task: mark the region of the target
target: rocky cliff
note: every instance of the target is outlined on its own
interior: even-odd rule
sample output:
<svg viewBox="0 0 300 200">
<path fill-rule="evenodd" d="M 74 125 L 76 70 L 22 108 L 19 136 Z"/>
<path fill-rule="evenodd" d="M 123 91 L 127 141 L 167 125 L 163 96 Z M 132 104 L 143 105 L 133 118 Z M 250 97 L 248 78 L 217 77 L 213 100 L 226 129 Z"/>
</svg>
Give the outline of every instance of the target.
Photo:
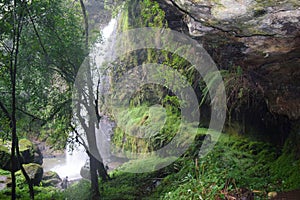
<svg viewBox="0 0 300 200">
<path fill-rule="evenodd" d="M 244 76 L 252 91 L 257 93 L 261 97 L 260 108 L 253 108 L 247 112 L 258 112 L 261 108 L 265 114 L 258 114 L 259 120 L 266 121 L 268 117 L 276 123 L 285 121 L 294 122 L 300 119 L 300 10 L 300 2 L 293 0 L 276 0 L 274 1 L 248 0 L 158 0 L 161 7 L 165 12 L 169 27 L 189 35 L 200 42 L 210 54 L 220 69 L 231 69 L 240 66 L 243 71 Z"/>
</svg>

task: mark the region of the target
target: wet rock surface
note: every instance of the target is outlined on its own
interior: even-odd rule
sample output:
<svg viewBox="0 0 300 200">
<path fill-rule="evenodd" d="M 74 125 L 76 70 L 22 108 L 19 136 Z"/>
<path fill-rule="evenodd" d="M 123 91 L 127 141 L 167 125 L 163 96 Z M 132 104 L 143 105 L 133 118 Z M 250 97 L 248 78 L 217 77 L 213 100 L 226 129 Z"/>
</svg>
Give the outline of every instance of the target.
<svg viewBox="0 0 300 200">
<path fill-rule="evenodd" d="M 290 0 L 284 1 L 262 1 L 248 0 L 244 1 L 228 0 L 215 1 L 215 0 L 206 1 L 202 0 L 159 0 L 161 7 L 165 12 L 170 28 L 182 32 L 199 41 L 212 57 L 220 69 L 230 69 L 239 65 L 247 75 L 249 80 L 256 87 L 255 90 L 259 91 L 264 100 L 269 112 L 277 115 L 284 116 L 293 121 L 300 119 L 300 28 L 300 5 L 299 1 Z"/>
</svg>

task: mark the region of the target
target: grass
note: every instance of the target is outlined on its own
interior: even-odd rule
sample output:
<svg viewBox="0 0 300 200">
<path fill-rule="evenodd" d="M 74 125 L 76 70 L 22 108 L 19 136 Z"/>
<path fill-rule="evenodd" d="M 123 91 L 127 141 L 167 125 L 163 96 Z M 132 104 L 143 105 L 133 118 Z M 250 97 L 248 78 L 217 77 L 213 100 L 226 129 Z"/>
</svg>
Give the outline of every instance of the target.
<svg viewBox="0 0 300 200">
<path fill-rule="evenodd" d="M 234 135 L 222 134 L 213 150 L 208 153 L 205 157 L 199 159 L 197 152 L 201 139 L 197 140 L 183 155 L 174 162 L 170 162 L 169 158 L 162 158 L 156 155 L 128 162 L 118 169 L 111 172 L 112 180 L 104 183 L 100 181 L 100 188 L 102 199 L 112 200 L 133 199 L 162 199 L 166 200 L 177 199 L 224 199 L 224 192 L 235 192 L 237 188 L 247 188 L 253 191 L 258 191 L 255 195 L 255 199 L 267 199 L 267 193 L 273 191 L 290 190 L 300 188 L 300 177 L 297 175 L 300 163 L 298 155 L 298 145 L 299 135 L 293 136 L 287 140 L 284 148 L 280 151 L 274 145 L 264 142 L 258 141 L 248 137 Z M 90 199 L 90 185 L 89 181 L 83 180 L 64 191 L 60 191 L 54 188 L 35 187 L 36 195 L 36 199 Z M 18 184 L 17 194 L 20 199 L 29 199 L 27 186 Z M 8 198 L 11 191 L 7 190 L 0 191 L 0 199 Z M 128 171 L 137 171 L 148 168 L 150 171 L 146 173 L 129 173 Z M 202 135 L 206 133 L 207 129 L 201 128 L 198 133 Z M 0 175 L 9 175 L 9 172 L 0 170 Z M 169 162 L 167 166 L 161 168 L 162 163 Z"/>
<path fill-rule="evenodd" d="M 299 162 L 289 156 L 278 155 L 275 147 L 265 142 L 255 141 L 251 138 L 222 134 L 213 150 L 203 158 L 194 157 L 195 149 L 191 148 L 187 153 L 166 167 L 147 173 L 136 174 L 124 172 L 124 168 L 136 169 L 137 170 L 146 166 L 150 166 L 154 167 L 159 165 L 160 161 L 159 157 L 146 158 L 135 162 L 128 163 L 118 170 L 112 172 L 113 180 L 103 184 L 105 199 L 164 199 L 168 200 L 175 199 L 211 199 L 224 198 L 224 192 L 234 192 L 239 188 L 247 188 L 255 192 L 255 199 L 267 199 L 267 193 L 271 191 L 281 191 L 282 184 L 277 184 L 279 180 L 283 179 L 287 180 L 285 189 L 296 189 L 299 185 L 299 177 L 296 177 L 297 170 L 294 168 L 299 166 Z M 276 163 L 284 168 L 278 169 L 281 173 L 275 170 Z M 282 160 L 284 156 L 286 160 Z"/>
</svg>

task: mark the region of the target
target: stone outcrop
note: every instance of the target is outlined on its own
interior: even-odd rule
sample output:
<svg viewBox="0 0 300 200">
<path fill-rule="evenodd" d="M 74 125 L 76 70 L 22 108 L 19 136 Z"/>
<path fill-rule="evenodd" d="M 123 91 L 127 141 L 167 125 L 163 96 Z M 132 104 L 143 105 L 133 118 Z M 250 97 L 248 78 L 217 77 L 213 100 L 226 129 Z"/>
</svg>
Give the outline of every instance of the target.
<svg viewBox="0 0 300 200">
<path fill-rule="evenodd" d="M 173 29 L 184 32 L 200 42 L 212 57 L 220 69 L 229 69 L 233 67 L 240 66 L 247 75 L 248 78 L 262 95 L 266 106 L 269 112 L 273 114 L 283 116 L 290 120 L 295 121 L 300 119 L 300 28 L 300 5 L 299 1 L 290 0 L 284 1 L 278 0 L 272 1 L 242 0 L 244 1 L 231 0 L 158 0 L 162 9 L 165 11 L 169 26 Z"/>
<path fill-rule="evenodd" d="M 20 139 L 19 142 L 19 148 L 21 156 L 20 164 L 24 164 L 33 163 L 42 164 L 43 162 L 43 157 L 41 153 L 38 148 L 33 143 L 26 139 Z M 13 171 L 11 170 L 16 171 L 20 169 L 20 166 L 15 166 L 11 167 L 11 156 L 10 152 L 11 146 L 11 142 L 9 141 L 1 141 L 0 144 L 0 168 L 6 170 Z"/>
</svg>

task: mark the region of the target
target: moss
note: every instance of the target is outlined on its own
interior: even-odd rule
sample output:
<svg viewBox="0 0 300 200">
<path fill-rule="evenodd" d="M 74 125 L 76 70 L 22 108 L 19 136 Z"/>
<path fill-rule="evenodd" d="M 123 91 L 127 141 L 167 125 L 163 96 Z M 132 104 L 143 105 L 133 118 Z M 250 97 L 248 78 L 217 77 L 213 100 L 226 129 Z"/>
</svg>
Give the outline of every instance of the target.
<svg viewBox="0 0 300 200">
<path fill-rule="evenodd" d="M 19 142 L 19 147 L 21 152 L 27 150 L 27 149 L 32 151 L 34 148 L 33 144 L 32 143 L 32 142 L 27 139 L 20 139 Z"/>
<path fill-rule="evenodd" d="M 30 163 L 28 164 L 23 164 L 23 166 L 29 177 L 33 182 L 34 185 L 39 185 L 40 181 L 41 182 L 43 175 L 43 167 L 38 164 L 34 163 Z M 20 170 L 16 172 L 16 176 L 20 177 L 18 181 L 19 185 L 24 185 L 26 182 L 25 177 L 23 177 L 21 170 Z"/>
<path fill-rule="evenodd" d="M 3 169 L 8 170 L 10 167 L 10 151 L 9 147 L 2 145 L 0 145 L 0 168 Z"/>
<path fill-rule="evenodd" d="M 290 134 L 289 138 L 286 141 L 284 146 L 282 155 L 273 163 L 272 164 L 271 168 L 271 172 L 273 179 L 274 182 L 278 184 L 281 188 L 283 190 L 288 190 L 299 189 L 300 187 L 300 179 L 299 175 L 300 163 L 300 159 L 299 155 L 300 149 L 299 145 L 300 143 L 300 136 L 297 132 Z"/>
<path fill-rule="evenodd" d="M 133 152 L 148 152 L 154 149 L 159 148 L 166 142 L 172 138 L 177 131 L 179 126 L 180 120 L 177 114 L 172 111 L 170 106 L 165 108 L 153 106 L 141 105 L 142 106 L 131 107 L 128 109 L 118 112 L 118 116 L 116 117 L 118 120 L 118 127 L 115 131 L 113 139 L 113 142 L 117 148 L 116 150 L 123 150 Z"/>
<path fill-rule="evenodd" d="M 149 0 L 144 0 L 140 1 L 134 0 L 129 0 L 124 6 L 124 8 L 120 18 L 119 28 L 120 32 L 128 30 L 132 28 L 149 27 L 162 27 L 166 24 L 165 15 L 164 11 L 160 8 L 159 4 L 155 1 Z"/>
<path fill-rule="evenodd" d="M 123 32 L 129 30 L 129 26 L 128 15 L 128 11 L 129 10 L 125 9 L 124 10 L 121 14 L 121 15 L 119 19 L 118 28 L 119 32 Z"/>
<path fill-rule="evenodd" d="M 117 169 L 120 171 L 131 172 L 138 173 L 142 171 L 148 171 L 150 172 L 155 171 L 162 168 L 160 167 L 162 166 L 166 166 L 166 164 L 169 164 L 173 162 L 176 158 L 172 157 L 168 157 L 164 158 L 158 156 L 152 155 L 154 156 L 148 156 L 144 158 L 141 158 L 136 160 L 132 160 L 126 163 L 119 168 Z"/>
<path fill-rule="evenodd" d="M 9 150 L 6 146 L 0 145 L 0 151 L 2 151 L 8 153 L 9 153 Z"/>
<path fill-rule="evenodd" d="M 6 176 L 11 174 L 11 172 L 6 170 L 0 169 L 0 177 L 1 175 Z"/>
<path fill-rule="evenodd" d="M 193 160 L 189 157 L 184 157 L 180 158 L 174 163 L 164 168 L 152 173 L 136 174 L 128 174 L 117 170 L 112 174 L 113 178 L 112 182 L 104 183 L 104 197 L 108 199 L 177 199 L 191 199 L 195 198 L 212 199 L 221 195 L 220 191 L 223 189 L 227 180 L 235 180 L 229 186 L 233 191 L 235 183 L 239 187 L 249 187 L 250 189 L 265 190 L 265 186 L 271 187 L 268 168 L 268 164 L 275 160 L 275 157 L 269 153 L 274 151 L 273 147 L 265 143 L 235 136 L 222 135 L 220 139 L 212 152 L 202 159 Z M 148 159 L 146 158 L 138 161 L 134 161 L 123 166 L 133 169 L 137 169 L 152 166 L 160 166 L 159 158 L 154 158 Z M 206 133 L 207 129 L 201 129 L 201 134 Z M 160 181 L 158 186 L 154 184 L 158 179 Z M 264 198 L 257 196 L 257 199 Z"/>
</svg>

